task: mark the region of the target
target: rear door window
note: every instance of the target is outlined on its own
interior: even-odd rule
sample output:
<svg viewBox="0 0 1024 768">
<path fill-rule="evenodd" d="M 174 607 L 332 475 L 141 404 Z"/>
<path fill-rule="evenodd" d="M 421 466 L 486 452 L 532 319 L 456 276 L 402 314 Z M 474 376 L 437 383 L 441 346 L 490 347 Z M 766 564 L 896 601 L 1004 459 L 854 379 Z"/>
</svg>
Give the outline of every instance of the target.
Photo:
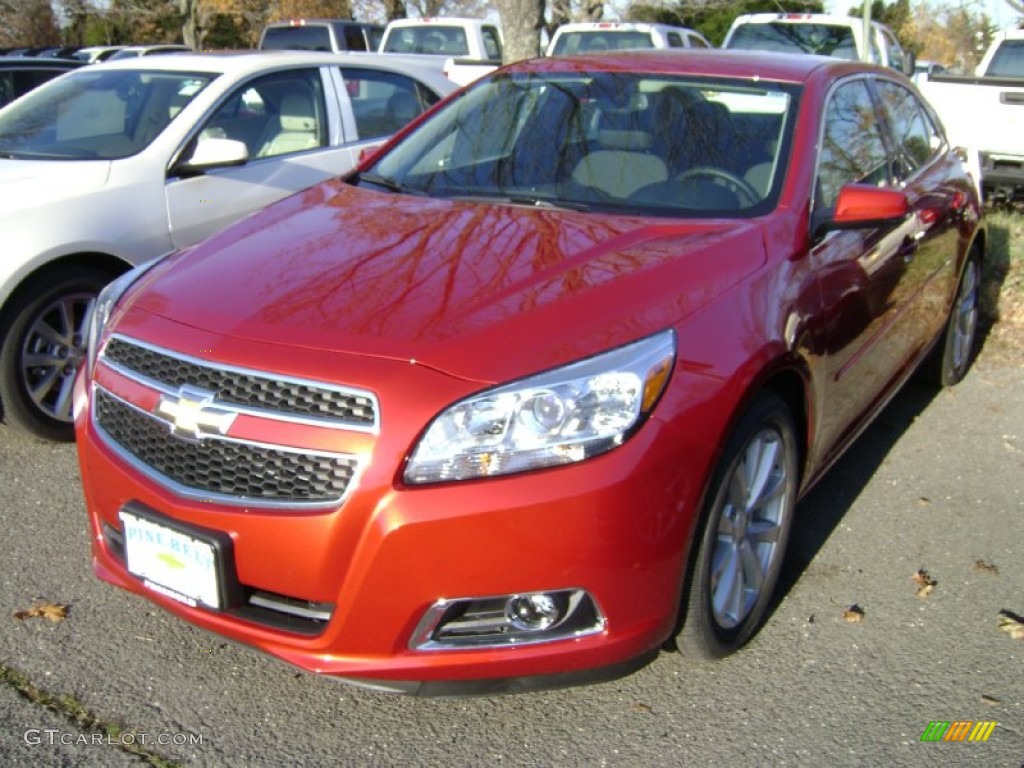
<svg viewBox="0 0 1024 768">
<path fill-rule="evenodd" d="M 897 158 L 894 170 L 898 181 L 904 181 L 932 160 L 943 143 L 942 137 L 915 95 L 908 89 L 896 83 L 882 80 L 878 84 L 878 91 L 887 120 L 892 130 L 894 147 Z"/>
<path fill-rule="evenodd" d="M 397 73 L 352 67 L 339 67 L 353 109 L 359 140 L 382 137 L 393 134 L 439 100 L 438 96 L 411 78 Z"/>
</svg>

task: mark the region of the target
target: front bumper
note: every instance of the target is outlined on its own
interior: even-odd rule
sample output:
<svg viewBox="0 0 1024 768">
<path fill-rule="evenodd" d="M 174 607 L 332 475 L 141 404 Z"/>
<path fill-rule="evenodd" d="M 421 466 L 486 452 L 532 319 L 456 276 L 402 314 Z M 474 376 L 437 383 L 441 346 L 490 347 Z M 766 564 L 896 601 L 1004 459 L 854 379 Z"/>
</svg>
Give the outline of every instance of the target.
<svg viewBox="0 0 1024 768">
<path fill-rule="evenodd" d="M 986 194 L 1008 194 L 1015 197 L 1024 194 L 1024 156 L 980 152 L 982 187 Z"/>
<path fill-rule="evenodd" d="M 369 467 L 339 506 L 323 509 L 250 508 L 185 498 L 140 472 L 111 448 L 90 417 L 82 376 L 77 383 L 77 443 L 91 528 L 95 573 L 103 579 L 149 599 L 196 626 L 256 648 L 306 670 L 381 689 L 433 695 L 492 692 L 556 686 L 620 676 L 647 662 L 673 631 L 677 617 L 685 557 L 693 531 L 704 469 L 699 462 L 683 465 L 680 457 L 701 455 L 699 448 L 654 419 L 617 450 L 577 465 L 503 478 L 410 488 L 397 483 L 403 451 L 387 450 L 387 440 L 379 440 Z M 576 637 L 502 647 L 418 649 L 410 642 L 429 608 L 441 599 L 517 594 L 561 589 L 583 589 L 596 603 L 604 620 L 599 631 Z M 175 525 L 211 532 L 229 542 L 221 578 L 232 585 L 220 610 L 188 606 L 148 587 L 126 569 L 120 511 L 136 505 Z"/>
</svg>

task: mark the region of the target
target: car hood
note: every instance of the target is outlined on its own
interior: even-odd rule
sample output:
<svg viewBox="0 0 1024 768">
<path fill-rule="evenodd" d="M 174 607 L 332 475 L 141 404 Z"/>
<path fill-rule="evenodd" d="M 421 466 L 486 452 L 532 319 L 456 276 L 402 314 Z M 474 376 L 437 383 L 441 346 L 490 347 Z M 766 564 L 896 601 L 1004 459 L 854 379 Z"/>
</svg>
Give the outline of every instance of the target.
<svg viewBox="0 0 1024 768">
<path fill-rule="evenodd" d="M 0 158 L 0 210 L 5 216 L 44 205 L 51 205 L 57 201 L 90 193 L 104 186 L 109 178 L 111 162 L 106 160 L 70 161 L 30 160 Z"/>
<path fill-rule="evenodd" d="M 760 227 L 748 221 L 691 221 L 621 216 L 424 198 L 365 190 L 337 181 L 315 186 L 237 224 L 163 265 L 127 303 L 128 312 L 143 310 L 204 331 L 261 342 L 412 361 L 470 380 L 498 381 L 593 354 L 672 326 L 678 319 L 726 291 L 765 262 Z"/>
</svg>

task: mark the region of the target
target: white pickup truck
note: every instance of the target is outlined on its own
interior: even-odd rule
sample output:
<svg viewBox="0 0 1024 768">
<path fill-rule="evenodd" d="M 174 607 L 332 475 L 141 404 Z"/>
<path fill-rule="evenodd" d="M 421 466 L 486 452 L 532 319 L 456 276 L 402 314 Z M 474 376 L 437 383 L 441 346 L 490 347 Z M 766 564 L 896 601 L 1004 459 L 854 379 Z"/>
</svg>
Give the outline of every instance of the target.
<svg viewBox="0 0 1024 768">
<path fill-rule="evenodd" d="M 981 187 L 986 200 L 996 202 L 1024 199 L 1024 29 L 1002 32 L 992 42 L 973 76 L 960 76 L 945 74 L 930 74 L 926 80 L 919 83 L 919 89 L 936 111 L 944 124 L 951 143 L 964 147 L 976 156 L 980 167 Z"/>
<path fill-rule="evenodd" d="M 385 53 L 401 53 L 421 55 L 439 60 L 445 75 L 458 84 L 464 85 L 501 66 L 503 54 L 503 41 L 500 26 L 486 20 L 450 17 L 423 17 L 425 18 L 393 20 L 387 26 L 378 51 Z"/>
<path fill-rule="evenodd" d="M 546 51 L 546 56 L 567 55 L 614 50 L 688 48 L 709 48 L 713 46 L 702 34 L 692 29 L 656 23 L 621 21 L 567 23 L 561 26 L 554 32 Z"/>
</svg>

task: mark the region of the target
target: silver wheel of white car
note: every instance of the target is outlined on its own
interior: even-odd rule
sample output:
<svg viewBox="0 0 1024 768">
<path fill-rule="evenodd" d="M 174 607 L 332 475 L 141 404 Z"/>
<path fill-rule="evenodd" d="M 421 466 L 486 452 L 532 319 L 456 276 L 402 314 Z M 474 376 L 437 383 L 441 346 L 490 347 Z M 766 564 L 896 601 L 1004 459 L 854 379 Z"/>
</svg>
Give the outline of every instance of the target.
<svg viewBox="0 0 1024 768">
<path fill-rule="evenodd" d="M 73 440 L 72 409 L 74 376 L 84 360 L 88 315 L 99 291 L 109 279 L 110 275 L 88 268 L 70 268 L 48 273 L 34 280 L 20 291 L 12 303 L 10 317 L 0 348 L 0 398 L 6 423 L 47 439 Z"/>
<path fill-rule="evenodd" d="M 686 592 L 684 622 L 678 641 L 683 652 L 702 657 L 718 657 L 738 649 L 756 630 L 764 616 L 777 583 L 791 526 L 797 488 L 798 464 L 794 421 L 786 405 L 772 393 L 758 394 L 741 419 L 730 439 L 709 491 L 704 524 L 696 560 Z"/>
</svg>

